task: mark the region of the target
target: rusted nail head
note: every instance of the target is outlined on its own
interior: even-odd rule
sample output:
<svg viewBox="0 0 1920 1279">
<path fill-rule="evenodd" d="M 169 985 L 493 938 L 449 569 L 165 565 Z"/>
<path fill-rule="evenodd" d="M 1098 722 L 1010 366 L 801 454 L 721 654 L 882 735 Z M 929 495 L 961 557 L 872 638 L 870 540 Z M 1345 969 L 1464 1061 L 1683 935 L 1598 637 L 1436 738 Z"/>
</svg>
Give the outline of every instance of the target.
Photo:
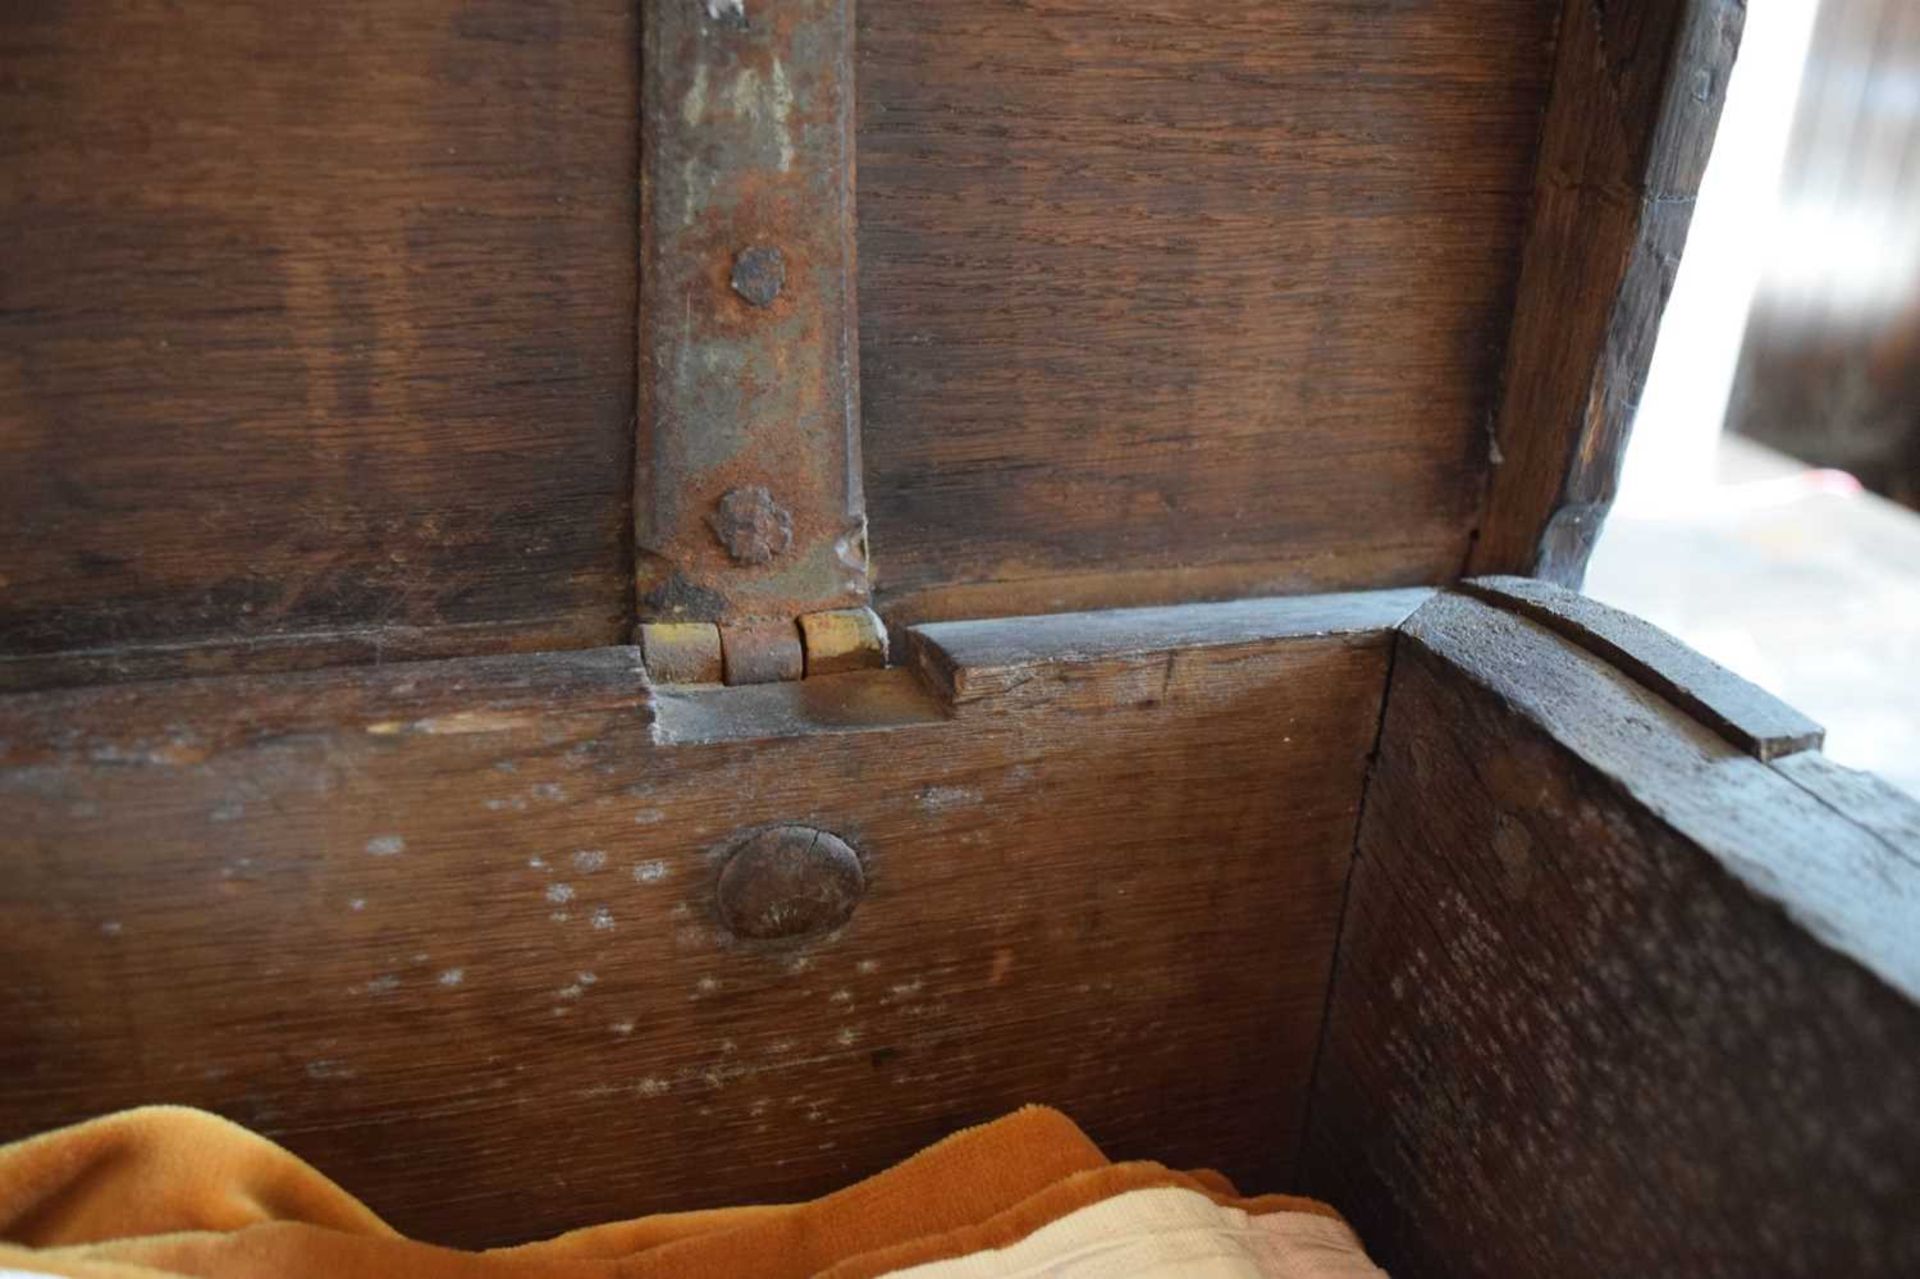
<svg viewBox="0 0 1920 1279">
<path fill-rule="evenodd" d="M 734 260 L 731 278 L 732 289 L 751 305 L 763 308 L 771 304 L 780 293 L 785 282 L 785 262 L 779 249 L 767 246 L 752 246 L 741 251 Z"/>
<path fill-rule="evenodd" d="M 717 881 L 716 896 L 719 913 L 726 927 L 736 936 L 756 940 L 791 940 L 827 932 L 846 922 L 865 891 L 864 871 L 858 856 L 846 842 L 830 832 L 802 825 L 786 825 L 749 834 L 728 850 Z"/>
<path fill-rule="evenodd" d="M 792 520 L 788 512 L 773 500 L 768 489 L 762 486 L 747 486 L 731 490 L 720 498 L 708 522 L 716 538 L 737 563 L 755 565 L 767 564 L 790 548 L 792 540 Z"/>
</svg>

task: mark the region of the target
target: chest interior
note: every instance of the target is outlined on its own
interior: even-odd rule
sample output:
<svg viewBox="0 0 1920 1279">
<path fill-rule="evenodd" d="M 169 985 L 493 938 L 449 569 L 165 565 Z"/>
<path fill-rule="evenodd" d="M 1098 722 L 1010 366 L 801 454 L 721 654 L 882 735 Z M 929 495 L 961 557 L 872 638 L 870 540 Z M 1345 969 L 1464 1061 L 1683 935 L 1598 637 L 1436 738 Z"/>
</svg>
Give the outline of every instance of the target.
<svg viewBox="0 0 1920 1279">
<path fill-rule="evenodd" d="M 6 1137 L 151 1100 L 205 1105 L 283 1140 L 412 1234 L 463 1246 L 507 1242 L 640 1212 L 817 1194 L 1026 1101 L 1060 1105 L 1111 1151 L 1330 1197 L 1389 1267 L 1409 1273 L 1648 1273 L 1673 1251 L 1896 1271 L 1915 1246 L 1899 1206 L 1920 1178 L 1916 810 L 1818 755 L 1818 727 L 1649 628 L 1571 593 L 1605 508 L 1738 38 L 1739 5 L 1506 1 L 1128 5 L 776 0 L 760 5 L 443 3 L 158 13 L 126 0 L 9 14 L 13 162 L 0 184 L 15 332 L 0 417 L 13 497 L 0 517 L 0 934 L 0 1128 Z"/>
</svg>

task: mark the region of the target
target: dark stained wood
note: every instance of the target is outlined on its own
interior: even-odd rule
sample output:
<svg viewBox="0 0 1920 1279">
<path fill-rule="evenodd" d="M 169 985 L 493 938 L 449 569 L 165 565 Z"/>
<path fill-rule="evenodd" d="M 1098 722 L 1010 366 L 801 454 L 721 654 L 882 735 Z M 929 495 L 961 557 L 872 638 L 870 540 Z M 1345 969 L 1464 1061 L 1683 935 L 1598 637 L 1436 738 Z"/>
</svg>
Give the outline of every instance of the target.
<svg viewBox="0 0 1920 1279">
<path fill-rule="evenodd" d="M 1636 682 L 1660 694 L 1758 760 L 1771 760 L 1820 747 L 1826 731 L 1798 710 L 1700 654 L 1648 622 L 1548 582 L 1517 577 L 1489 577 L 1461 583 L 1462 591 L 1547 627 L 1617 667 Z"/>
<path fill-rule="evenodd" d="M 1444 596 L 1414 615 L 1397 650 L 1377 762 L 1369 784 L 1303 1161 L 1305 1187 L 1341 1205 L 1384 1267 L 1414 1275 L 1913 1275 L 1920 1263 L 1913 1213 L 1920 1178 L 1920 868 L 1780 774 L 1811 755 L 1770 766 L 1748 757 L 1593 655 L 1525 620 L 1461 596 Z"/>
<path fill-rule="evenodd" d="M 622 639 L 630 616 L 638 63 L 632 6 L 329 0 L 292 18 L 256 2 L 178 13 L 136 0 L 83 0 L 9 12 L 0 225 L 9 233 L 0 449 L 10 488 L 0 543 L 0 687 L 602 644 Z M 861 377 L 876 577 L 893 623 L 1442 581 L 1459 575 L 1490 469 L 1486 435 L 1527 225 L 1558 12 L 1543 0 L 1134 6 L 870 0 L 859 16 Z M 1503 469 L 1476 563 L 1495 568 L 1543 477 L 1566 469 L 1561 366 L 1631 369 L 1653 313 L 1633 299 L 1673 248 L 1682 194 L 1717 102 L 1726 24 L 1702 4 L 1677 28 L 1646 8 L 1572 6 L 1561 61 L 1567 80 L 1553 112 L 1502 422 Z M 1669 68 L 1668 45 L 1698 37 L 1719 51 Z"/>
<path fill-rule="evenodd" d="M 347 1182 L 402 1231 L 430 1239 L 481 1245 L 659 1209 L 811 1196 L 864 1175 L 955 1128 L 1034 1100 L 1063 1106 L 1115 1155 L 1219 1166 L 1251 1185 L 1280 1185 L 1295 1147 L 1392 631 L 1292 621 L 1282 605 L 1264 638 L 1233 610 L 1194 609 L 1176 649 L 1119 651 L 1095 638 L 1042 655 L 976 644 L 965 658 L 997 672 L 1024 662 L 1028 679 L 954 707 L 902 669 L 824 676 L 788 685 L 647 692 L 631 649 L 23 695 L 0 701 L 0 864 L 0 1140 L 136 1101 L 198 1103 L 258 1128 Z M 798 945 L 739 941 L 722 926 L 714 898 L 717 860 L 742 833 L 790 822 L 834 832 L 862 858 L 866 889 L 843 929 Z"/>
<path fill-rule="evenodd" d="M 1535 185 L 1533 212 L 1507 349 L 1495 434 L 1498 462 L 1468 567 L 1471 575 L 1518 573 L 1577 587 L 1615 490 L 1622 455 L 1685 238 L 1744 19 L 1745 0 L 1626 0 L 1620 3 L 1566 0 Z"/>
<path fill-rule="evenodd" d="M 135 0 L 9 5 L 0 19 L 0 237 L 6 242 L 0 314 L 0 685 L 620 642 L 631 610 L 628 556 L 635 285 L 636 24 L 631 3 L 437 0 L 171 5 Z"/>
<path fill-rule="evenodd" d="M 534 655 L 566 640 L 541 618 L 521 622 L 419 627 L 380 624 L 329 631 L 300 631 L 239 639 L 126 645 L 0 657 L 0 693 L 52 688 L 192 678 L 233 672 L 272 673 L 446 658 L 493 650 Z"/>
<path fill-rule="evenodd" d="M 1557 11 L 1540 0 L 1472 0 L 1416 6 L 1345 0 L 1227 5 L 1201 0 L 1135 5 L 958 0 L 864 0 L 859 9 L 860 274 L 864 439 L 876 590 L 888 617 L 924 620 L 1441 581 L 1459 574 L 1488 468 L 1485 431 L 1518 265 Z"/>
</svg>

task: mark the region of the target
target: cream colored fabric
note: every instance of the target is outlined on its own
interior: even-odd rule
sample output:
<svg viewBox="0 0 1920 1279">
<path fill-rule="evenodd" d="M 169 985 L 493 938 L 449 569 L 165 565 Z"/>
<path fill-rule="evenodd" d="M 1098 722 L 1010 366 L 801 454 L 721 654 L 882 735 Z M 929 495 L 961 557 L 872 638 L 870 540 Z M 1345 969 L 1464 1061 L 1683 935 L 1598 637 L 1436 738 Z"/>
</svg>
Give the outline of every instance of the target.
<svg viewBox="0 0 1920 1279">
<path fill-rule="evenodd" d="M 1017 1244 L 890 1272 L 889 1279 L 1140 1279 L 1384 1279 L 1384 1273 L 1370 1263 L 1350 1230 L 1340 1221 L 1318 1214 L 1279 1212 L 1256 1218 L 1186 1188 L 1155 1188 L 1128 1192 L 1081 1209 L 1039 1229 Z"/>
</svg>

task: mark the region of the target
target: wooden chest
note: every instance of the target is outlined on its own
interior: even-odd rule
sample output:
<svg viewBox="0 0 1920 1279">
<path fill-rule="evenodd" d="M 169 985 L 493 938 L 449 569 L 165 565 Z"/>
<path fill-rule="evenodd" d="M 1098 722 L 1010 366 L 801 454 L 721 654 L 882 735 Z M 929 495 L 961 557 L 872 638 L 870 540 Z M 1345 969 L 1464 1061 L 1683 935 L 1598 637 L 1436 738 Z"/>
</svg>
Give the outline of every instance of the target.
<svg viewBox="0 0 1920 1279">
<path fill-rule="evenodd" d="M 4 13 L 0 427 L 0 1140 L 144 1101 L 200 1104 L 278 1138 L 420 1238 L 482 1246 L 653 1210 L 817 1194 L 1025 1101 L 1058 1104 L 1108 1148 L 1328 1197 L 1402 1275 L 1920 1274 L 1920 804 L 1822 759 L 1818 727 L 1663 635 L 1572 593 L 1604 514 L 1739 35 L 1739 0 L 862 0 L 327 0 L 303 6 L 74 0 Z"/>
</svg>

